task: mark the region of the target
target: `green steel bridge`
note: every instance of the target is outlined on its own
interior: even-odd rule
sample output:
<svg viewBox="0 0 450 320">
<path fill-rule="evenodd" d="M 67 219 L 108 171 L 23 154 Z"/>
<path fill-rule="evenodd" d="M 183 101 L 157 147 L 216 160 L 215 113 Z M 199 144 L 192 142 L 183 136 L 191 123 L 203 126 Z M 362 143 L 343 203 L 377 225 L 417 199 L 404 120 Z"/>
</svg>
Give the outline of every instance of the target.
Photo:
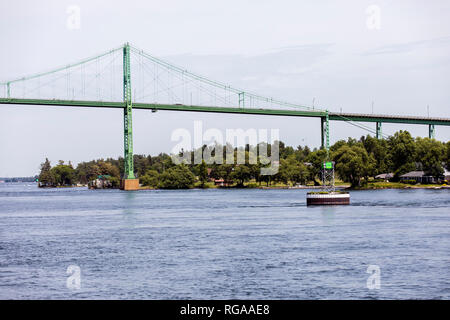
<svg viewBox="0 0 450 320">
<path fill-rule="evenodd" d="M 184 69 L 150 55 L 127 43 L 122 46 L 93 57 L 49 71 L 0 83 L 0 104 L 9 105 L 28 105 L 74 107 L 119 108 L 124 110 L 124 155 L 125 167 L 124 180 L 134 181 L 133 149 L 132 134 L 132 109 L 146 109 L 154 112 L 160 110 L 259 115 L 321 118 L 321 147 L 329 149 L 329 121 L 344 121 L 370 132 L 378 138 L 386 137 L 382 132 L 382 123 L 395 123 L 427 125 L 429 129 L 429 138 L 435 138 L 435 125 L 450 126 L 450 118 L 344 113 L 332 112 L 266 97 L 227 85 L 190 72 Z M 375 129 L 361 123 L 375 123 Z"/>
</svg>

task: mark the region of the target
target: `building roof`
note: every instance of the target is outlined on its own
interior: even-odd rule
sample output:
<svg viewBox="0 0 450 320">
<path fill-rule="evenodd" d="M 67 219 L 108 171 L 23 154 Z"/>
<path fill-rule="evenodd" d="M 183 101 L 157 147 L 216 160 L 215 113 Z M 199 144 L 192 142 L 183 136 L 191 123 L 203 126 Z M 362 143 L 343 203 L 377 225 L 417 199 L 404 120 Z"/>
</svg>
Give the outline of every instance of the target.
<svg viewBox="0 0 450 320">
<path fill-rule="evenodd" d="M 388 179 L 393 178 L 394 174 L 393 176 L 393 173 L 382 173 L 384 174 L 380 174 L 374 177 L 377 179 Z"/>
<path fill-rule="evenodd" d="M 400 177 L 409 178 L 421 177 L 425 176 L 425 175 L 424 171 L 412 171 L 410 172 L 409 172 L 400 176 Z"/>
</svg>

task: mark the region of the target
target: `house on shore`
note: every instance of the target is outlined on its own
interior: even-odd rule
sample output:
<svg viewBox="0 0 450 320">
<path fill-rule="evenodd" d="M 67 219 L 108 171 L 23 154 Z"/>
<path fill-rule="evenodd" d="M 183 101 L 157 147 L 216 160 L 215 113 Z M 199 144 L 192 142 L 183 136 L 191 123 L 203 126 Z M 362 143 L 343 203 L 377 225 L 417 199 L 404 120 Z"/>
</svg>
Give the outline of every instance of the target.
<svg viewBox="0 0 450 320">
<path fill-rule="evenodd" d="M 382 173 L 384 174 L 380 174 L 376 176 L 375 175 L 375 179 L 381 179 L 385 181 L 388 181 L 394 177 L 394 174 L 392 173 Z"/>
<path fill-rule="evenodd" d="M 428 175 L 426 175 L 424 171 L 412 171 L 400 176 L 400 181 L 403 182 L 414 180 L 418 183 L 426 184 L 441 183 L 445 181 L 450 181 L 450 171 L 444 169 L 444 173 L 437 179 L 435 177 Z"/>
<path fill-rule="evenodd" d="M 414 180 L 418 183 L 427 184 L 432 184 L 437 182 L 437 181 L 434 176 L 425 175 L 425 171 L 412 171 L 407 173 L 400 176 L 399 178 L 401 182 L 405 182 L 409 181 Z"/>
<path fill-rule="evenodd" d="M 112 188 L 113 186 L 111 181 L 109 179 L 112 177 L 109 175 L 98 175 L 97 179 L 93 180 L 88 183 L 88 188 L 91 189 L 101 189 Z"/>
</svg>

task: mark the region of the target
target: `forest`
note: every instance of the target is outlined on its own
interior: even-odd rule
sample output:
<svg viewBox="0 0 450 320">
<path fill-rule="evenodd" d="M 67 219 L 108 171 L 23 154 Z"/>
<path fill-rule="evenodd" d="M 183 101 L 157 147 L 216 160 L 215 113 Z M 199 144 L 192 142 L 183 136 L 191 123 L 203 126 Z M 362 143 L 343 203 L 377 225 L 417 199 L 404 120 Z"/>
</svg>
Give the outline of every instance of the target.
<svg viewBox="0 0 450 320">
<path fill-rule="evenodd" d="M 287 186 L 302 185 L 320 185 L 322 164 L 327 160 L 334 161 L 336 178 L 354 188 L 361 187 L 372 181 L 377 174 L 393 173 L 392 181 L 398 181 L 401 174 L 416 170 L 424 171 L 428 175 L 439 178 L 443 175 L 445 169 L 450 170 L 450 142 L 441 142 L 434 139 L 414 137 L 407 131 L 399 131 L 386 139 L 377 139 L 369 135 L 356 139 L 350 138 L 338 141 L 331 146 L 329 152 L 324 149 L 311 149 L 307 146 L 290 147 L 279 141 L 279 163 L 278 172 L 273 175 L 261 175 L 261 167 L 267 167 L 258 155 L 256 163 L 250 164 L 250 151 L 263 145 L 234 148 L 235 160 L 239 150 L 245 153 L 246 162 L 242 164 L 218 164 L 194 163 L 175 164 L 169 154 L 161 153 L 155 156 L 145 155 L 134 155 L 134 171 L 143 187 L 166 189 L 205 188 L 214 185 L 212 181 L 222 179 L 228 187 L 247 187 L 283 185 Z M 42 187 L 85 185 L 101 176 L 109 180 L 112 187 L 118 188 L 124 170 L 123 157 L 117 159 L 110 158 L 78 163 L 76 167 L 61 160 L 53 167 L 47 158 L 41 165 L 38 184 Z M 202 151 L 215 147 L 203 145 Z M 220 150 L 226 151 L 226 146 L 220 146 Z M 194 159 L 194 149 L 189 155 Z M 268 146 L 270 156 L 271 145 Z"/>
</svg>

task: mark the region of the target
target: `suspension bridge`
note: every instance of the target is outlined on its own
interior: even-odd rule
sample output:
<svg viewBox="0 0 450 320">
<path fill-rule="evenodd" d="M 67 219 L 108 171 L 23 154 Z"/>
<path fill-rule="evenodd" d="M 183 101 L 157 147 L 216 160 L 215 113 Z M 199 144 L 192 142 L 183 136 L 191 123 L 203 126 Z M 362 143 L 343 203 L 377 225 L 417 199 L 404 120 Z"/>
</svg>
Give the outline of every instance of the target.
<svg viewBox="0 0 450 320">
<path fill-rule="evenodd" d="M 139 181 L 134 175 L 132 124 L 132 109 L 146 109 L 154 112 L 160 110 L 278 116 L 312 117 L 321 119 L 321 147 L 329 149 L 329 121 L 344 121 L 372 133 L 378 138 L 387 137 L 382 132 L 382 123 L 395 123 L 427 125 L 429 129 L 429 138 L 435 138 L 435 125 L 450 126 L 450 118 L 442 118 L 346 113 L 338 113 L 283 101 L 242 90 L 220 82 L 214 81 L 157 58 L 127 43 L 119 47 L 93 57 L 49 71 L 0 83 L 0 104 L 9 105 L 29 105 L 75 107 L 114 108 L 124 109 L 124 173 L 122 184 L 123 190 L 135 190 L 139 188 Z M 362 123 L 375 123 L 374 129 Z"/>
</svg>

